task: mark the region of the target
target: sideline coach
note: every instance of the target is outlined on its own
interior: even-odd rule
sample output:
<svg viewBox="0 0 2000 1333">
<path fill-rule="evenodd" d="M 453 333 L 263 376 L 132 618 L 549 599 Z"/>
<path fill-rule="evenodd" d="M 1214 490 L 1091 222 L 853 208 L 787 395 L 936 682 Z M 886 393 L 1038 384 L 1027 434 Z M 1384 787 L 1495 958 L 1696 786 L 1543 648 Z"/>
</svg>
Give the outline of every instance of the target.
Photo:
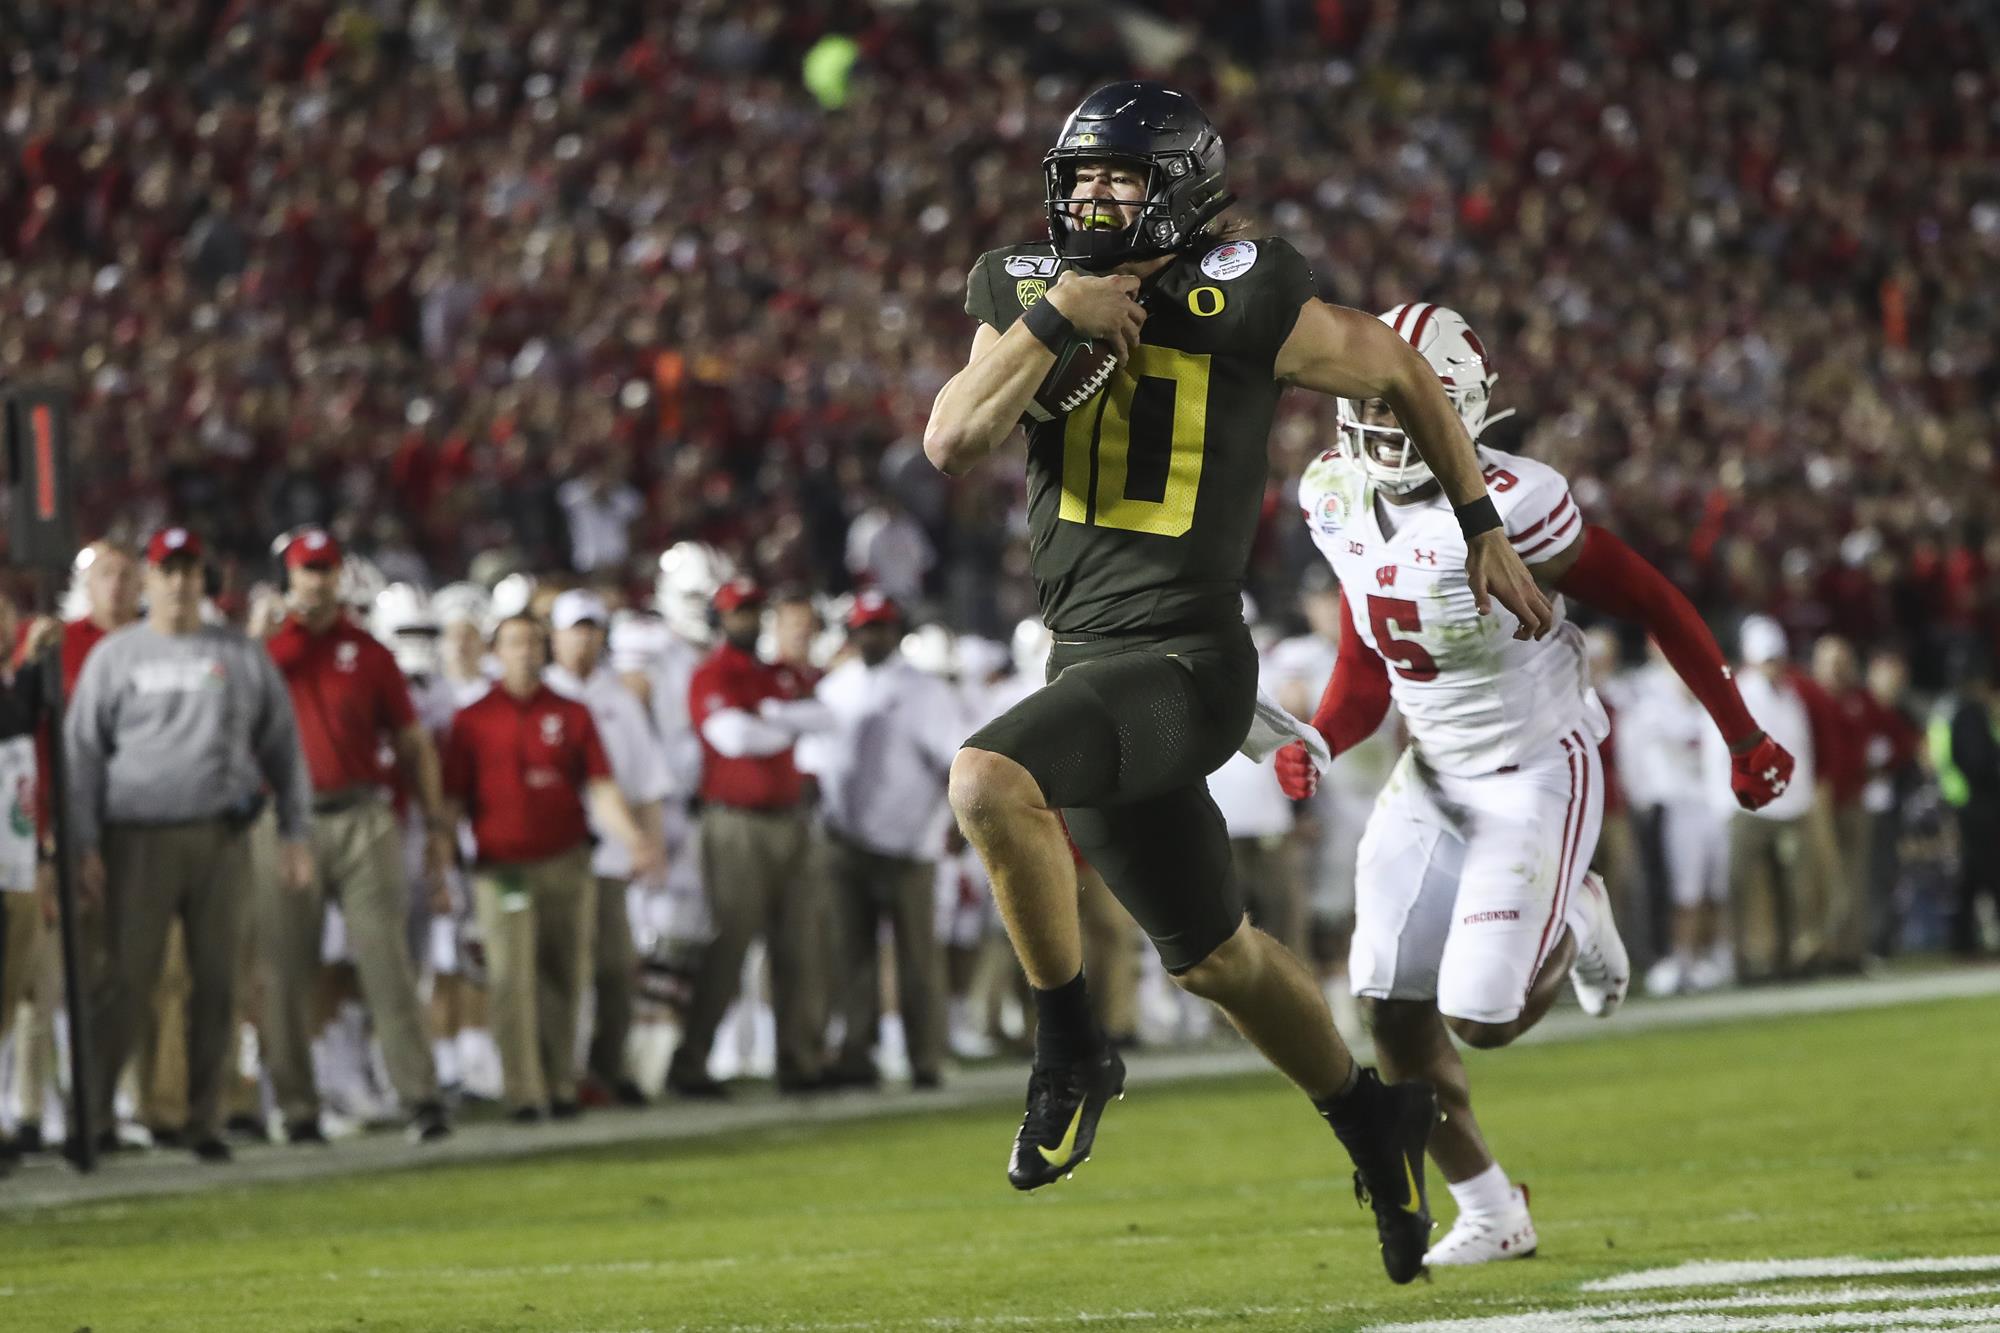
<svg viewBox="0 0 2000 1333">
<path fill-rule="evenodd" d="M 198 1158 L 225 1161 L 231 1154 L 219 1136 L 219 1098 L 234 1039 L 234 986 L 250 872 L 249 827 L 262 809 L 266 784 L 276 796 L 282 876 L 293 887 L 310 886 L 313 862 L 307 842 L 311 793 L 287 688 L 262 645 L 225 626 L 202 623 L 203 550 L 196 534 L 175 526 L 155 533 L 146 550 L 147 619 L 106 636 L 86 660 L 65 723 L 73 825 L 83 897 L 104 902 L 107 963 L 91 1002 L 98 1043 L 94 1091 L 100 1125 L 111 1126 L 112 1096 L 158 978 L 170 921 L 182 919 L 190 972 L 188 1133 Z"/>
</svg>

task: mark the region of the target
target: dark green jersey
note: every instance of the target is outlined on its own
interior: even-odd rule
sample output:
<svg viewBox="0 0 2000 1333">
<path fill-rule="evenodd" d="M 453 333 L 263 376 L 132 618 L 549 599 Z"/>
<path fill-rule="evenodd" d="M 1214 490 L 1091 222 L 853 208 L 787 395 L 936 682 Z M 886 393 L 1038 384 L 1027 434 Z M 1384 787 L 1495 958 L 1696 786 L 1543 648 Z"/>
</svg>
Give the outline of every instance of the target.
<svg viewBox="0 0 2000 1333">
<path fill-rule="evenodd" d="M 1309 266 L 1290 244 L 1278 238 L 1232 241 L 1179 257 L 1147 280 L 1140 299 L 1147 312 L 1139 348 L 1092 400 L 1060 419 L 1030 426 L 1028 460 L 1032 565 L 1045 624 L 1056 633 L 1128 634 L 1239 621 L 1241 592 L 1265 489 L 1268 435 L 1281 386 L 1274 381 L 1275 356 L 1316 288 Z M 967 313 L 1003 331 L 1054 282 L 1062 266 L 1048 243 L 988 251 L 970 272 Z"/>
</svg>

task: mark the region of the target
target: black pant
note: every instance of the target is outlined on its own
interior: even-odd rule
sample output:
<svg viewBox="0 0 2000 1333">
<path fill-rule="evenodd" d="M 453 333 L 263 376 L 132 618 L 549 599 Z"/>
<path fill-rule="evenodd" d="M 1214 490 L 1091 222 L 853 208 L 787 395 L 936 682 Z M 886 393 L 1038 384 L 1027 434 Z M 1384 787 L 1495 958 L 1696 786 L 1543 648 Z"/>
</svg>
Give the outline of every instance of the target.
<svg viewBox="0 0 2000 1333">
<path fill-rule="evenodd" d="M 1960 863 L 1959 898 L 1953 926 L 1953 948 L 1963 954 L 1977 954 L 1981 947 L 1976 909 L 1977 901 L 1983 895 L 2000 910 L 2000 802 L 1975 801 L 1957 809 Z"/>
<path fill-rule="evenodd" d="M 1255 708 L 1257 661 L 1246 629 L 1239 625 L 1220 631 L 1147 639 L 1123 637 L 1073 641 L 1058 633 L 1048 668 L 1048 684 L 970 738 L 965 745 L 1012 757 L 1035 777 L 1048 804 L 1061 808 L 1073 842 L 1153 941 L 1169 971 L 1184 973 L 1234 934 L 1244 915 L 1243 899 L 1233 875 L 1228 830 L 1204 782 L 1244 742 Z"/>
</svg>

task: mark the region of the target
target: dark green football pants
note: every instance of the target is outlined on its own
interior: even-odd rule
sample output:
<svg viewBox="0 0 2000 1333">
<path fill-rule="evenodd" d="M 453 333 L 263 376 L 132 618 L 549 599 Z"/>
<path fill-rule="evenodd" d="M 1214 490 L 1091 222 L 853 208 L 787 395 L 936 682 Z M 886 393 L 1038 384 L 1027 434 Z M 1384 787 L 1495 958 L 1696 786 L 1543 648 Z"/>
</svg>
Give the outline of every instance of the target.
<svg viewBox="0 0 2000 1333">
<path fill-rule="evenodd" d="M 1058 636 L 1048 666 L 1048 684 L 969 738 L 965 746 L 1012 757 L 1036 779 L 1048 804 L 1061 810 L 1073 841 L 1152 940 L 1169 972 L 1191 969 L 1235 932 L 1243 916 L 1243 901 L 1233 874 L 1228 831 L 1204 781 L 1244 742 L 1256 704 L 1257 658 L 1246 629 L 1238 627 L 1166 638 Z"/>
</svg>

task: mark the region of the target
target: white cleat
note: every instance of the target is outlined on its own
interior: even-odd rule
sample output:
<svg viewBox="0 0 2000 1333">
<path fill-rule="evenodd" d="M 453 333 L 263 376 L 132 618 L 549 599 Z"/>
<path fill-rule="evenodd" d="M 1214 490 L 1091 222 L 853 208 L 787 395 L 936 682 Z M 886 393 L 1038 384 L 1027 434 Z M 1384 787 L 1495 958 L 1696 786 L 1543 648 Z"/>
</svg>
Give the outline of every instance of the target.
<svg viewBox="0 0 2000 1333">
<path fill-rule="evenodd" d="M 1571 971 L 1572 984 L 1582 1009 L 1592 1017 L 1609 1017 L 1624 1000 L 1630 984 L 1630 959 L 1614 921 L 1608 894 L 1598 873 L 1587 872 L 1580 887 L 1581 901 L 1577 909 L 1587 922 L 1586 929 L 1578 934 L 1578 952 Z"/>
<path fill-rule="evenodd" d="M 1538 1238 L 1529 1211 L 1527 1185 L 1515 1185 L 1511 1191 L 1507 1210 L 1499 1214 L 1483 1215 L 1461 1213 L 1447 1234 L 1425 1254 L 1424 1263 L 1430 1266 L 1463 1266 L 1533 1257 L 1538 1247 Z"/>
</svg>

